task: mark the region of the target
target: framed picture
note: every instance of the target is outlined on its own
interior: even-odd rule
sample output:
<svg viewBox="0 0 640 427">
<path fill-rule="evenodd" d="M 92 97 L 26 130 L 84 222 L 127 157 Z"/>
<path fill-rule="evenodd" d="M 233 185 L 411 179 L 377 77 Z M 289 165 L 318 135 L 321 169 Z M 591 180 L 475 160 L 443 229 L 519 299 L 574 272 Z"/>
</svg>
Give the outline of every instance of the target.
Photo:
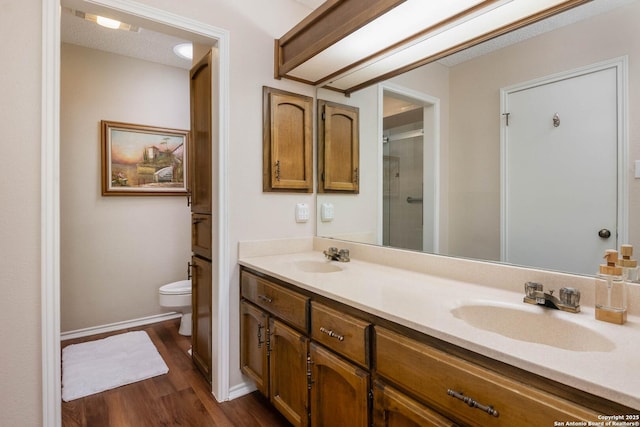
<svg viewBox="0 0 640 427">
<path fill-rule="evenodd" d="M 189 131 L 106 121 L 101 121 L 102 159 L 102 196 L 185 195 L 187 191 Z"/>
</svg>

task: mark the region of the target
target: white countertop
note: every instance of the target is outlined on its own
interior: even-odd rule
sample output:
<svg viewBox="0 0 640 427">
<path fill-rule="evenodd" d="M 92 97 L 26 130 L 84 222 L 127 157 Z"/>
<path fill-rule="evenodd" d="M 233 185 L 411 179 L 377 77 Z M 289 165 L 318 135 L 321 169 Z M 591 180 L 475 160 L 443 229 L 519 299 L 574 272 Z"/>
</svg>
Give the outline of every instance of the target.
<svg viewBox="0 0 640 427">
<path fill-rule="evenodd" d="M 625 325 L 616 325 L 595 320 L 593 307 L 581 307 L 581 313 L 574 314 L 523 303 L 524 291 L 520 292 L 469 283 L 355 259 L 347 263 L 336 263 L 342 271 L 329 273 L 312 273 L 303 271 L 298 265 L 300 261 L 326 262 L 320 251 L 305 251 L 291 254 L 240 257 L 239 264 L 310 291 L 494 359 L 627 406 L 640 410 L 640 317 L 631 315 Z M 451 310 L 468 304 L 493 306 L 524 311 L 540 317 L 540 325 L 530 322 L 523 324 L 513 324 L 512 336 L 518 337 L 519 328 L 541 328 L 541 334 L 561 333 L 562 326 L 554 329 L 555 323 L 572 322 L 584 333 L 578 333 L 577 343 L 584 336 L 596 334 L 609 348 L 568 350 L 548 345 L 516 339 L 475 327 L 453 315 Z M 590 347 L 589 343 L 585 337 L 585 346 Z M 495 315 L 502 316 L 498 308 Z"/>
</svg>

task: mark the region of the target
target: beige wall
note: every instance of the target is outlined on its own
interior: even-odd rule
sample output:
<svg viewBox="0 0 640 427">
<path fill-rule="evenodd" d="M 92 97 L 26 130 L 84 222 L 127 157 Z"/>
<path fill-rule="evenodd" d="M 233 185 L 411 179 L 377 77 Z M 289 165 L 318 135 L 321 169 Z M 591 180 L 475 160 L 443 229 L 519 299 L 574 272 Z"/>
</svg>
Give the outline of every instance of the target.
<svg viewBox="0 0 640 427">
<path fill-rule="evenodd" d="M 633 178 L 633 160 L 640 159 L 640 123 L 634 119 L 634 112 L 640 104 L 640 73 L 637 68 L 640 55 L 640 39 L 637 35 L 637 18 L 640 14 L 640 4 L 631 5 L 595 18 L 574 24 L 503 49 L 451 68 L 451 123 L 450 160 L 451 164 L 450 185 L 450 237 L 451 253 L 475 258 L 500 259 L 500 166 L 499 162 L 500 144 L 500 89 L 505 87 L 629 54 L 629 166 L 629 194 L 630 242 L 640 248 L 640 180 Z"/>
<path fill-rule="evenodd" d="M 166 312 L 158 303 L 158 289 L 161 285 L 186 278 L 187 264 L 190 258 L 190 212 L 184 196 L 108 197 L 101 196 L 101 154 L 100 121 L 105 120 L 179 129 L 190 129 L 189 72 L 185 70 L 63 43 L 61 53 L 61 306 L 61 332 L 65 332 L 139 318 Z"/>
<path fill-rule="evenodd" d="M 0 118 L 4 135 L 2 142 L 3 162 L 0 186 L 2 201 L 0 263 L 4 296 L 0 301 L 0 320 L 4 326 L 0 331 L 2 342 L 0 373 L 3 388 L 0 392 L 0 425 L 38 426 L 42 424 L 41 330 L 40 321 L 40 127 L 42 31 L 41 26 L 42 6 L 40 0 L 0 0 L 0 32 L 2 39 L 19 41 L 2 49 L 7 59 L 0 68 L 0 92 L 3 100 L 0 104 Z M 237 241 L 276 237 L 311 236 L 315 233 L 315 223 L 297 224 L 294 220 L 295 202 L 306 202 L 315 207 L 313 195 L 283 195 L 263 194 L 261 190 L 261 86 L 268 85 L 309 95 L 315 94 L 312 88 L 288 81 L 273 80 L 273 39 L 282 35 L 309 11 L 291 0 L 233 2 L 226 0 L 190 0 L 179 2 L 160 0 L 145 0 L 139 2 L 230 31 L 231 58 L 230 73 L 230 139 L 229 166 L 230 206 L 229 267 L 231 271 L 230 320 L 232 324 L 229 358 L 232 363 L 230 385 L 239 384 L 242 380 L 238 367 L 238 307 L 234 302 L 238 300 Z M 96 184 L 90 191 L 97 194 Z"/>
<path fill-rule="evenodd" d="M 41 20 L 41 2 L 37 0 L 20 1 L 0 0 L 0 39 L 17 43 L 7 43 L 3 48 L 3 60 L 0 69 L 0 120 L 3 136 L 0 140 L 2 159 L 0 186 L 1 209 L 0 218 L 0 282 L 4 294 L 0 301 L 0 383 L 0 425 L 13 425 L 34 426 L 41 425 L 41 388 L 40 265 L 40 142 Z"/>
</svg>

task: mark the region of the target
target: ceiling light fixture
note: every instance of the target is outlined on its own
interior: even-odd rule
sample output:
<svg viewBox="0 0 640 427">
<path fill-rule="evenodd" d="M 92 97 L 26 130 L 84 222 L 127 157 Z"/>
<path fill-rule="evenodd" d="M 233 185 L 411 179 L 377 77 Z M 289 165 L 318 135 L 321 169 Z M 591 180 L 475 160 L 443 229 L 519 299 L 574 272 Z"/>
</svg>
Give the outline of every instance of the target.
<svg viewBox="0 0 640 427">
<path fill-rule="evenodd" d="M 64 8 L 74 15 L 87 21 L 95 23 L 103 27 L 111 29 L 115 29 L 133 32 L 140 32 L 140 27 L 122 22 L 114 19 L 101 16 L 73 9 Z"/>
<path fill-rule="evenodd" d="M 183 59 L 192 60 L 193 58 L 193 47 L 192 43 L 180 43 L 182 44 L 175 45 L 173 48 L 174 53 L 179 57 Z"/>
<path fill-rule="evenodd" d="M 96 22 L 97 24 L 107 28 L 114 29 L 119 29 L 121 25 L 121 22 L 113 19 L 108 18 L 101 16 L 97 16 L 96 18 Z"/>
<path fill-rule="evenodd" d="M 275 42 L 275 78 L 283 77 L 348 93 L 387 79 L 508 32 L 588 2 L 592 0 L 461 0 L 443 2 L 416 0 L 368 0 L 368 8 L 361 7 L 362 0 L 338 0 L 325 2 Z"/>
</svg>

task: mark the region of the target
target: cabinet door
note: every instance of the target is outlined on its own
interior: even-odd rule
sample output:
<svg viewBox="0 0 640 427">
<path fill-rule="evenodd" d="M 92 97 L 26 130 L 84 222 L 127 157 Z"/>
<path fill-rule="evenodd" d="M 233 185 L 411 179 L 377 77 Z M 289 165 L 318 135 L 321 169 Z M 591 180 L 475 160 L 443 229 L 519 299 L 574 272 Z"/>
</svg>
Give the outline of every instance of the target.
<svg viewBox="0 0 640 427">
<path fill-rule="evenodd" d="M 359 108 L 333 103 L 319 99 L 318 104 L 318 192 L 342 192 L 359 193 Z"/>
<path fill-rule="evenodd" d="M 368 409 L 369 373 L 337 356 L 315 343 L 310 343 L 310 354 L 312 370 L 311 401 L 311 425 L 315 427 L 328 427 L 348 425 L 352 427 L 368 427 Z"/>
<path fill-rule="evenodd" d="M 192 216 L 192 250 L 194 254 L 207 259 L 212 259 L 212 216 L 209 214 L 200 214 L 194 213 Z"/>
<path fill-rule="evenodd" d="M 243 300 L 240 305 L 241 317 L 240 321 L 241 337 L 241 368 L 242 372 L 254 381 L 258 390 L 268 398 L 268 316 L 264 311 Z"/>
<path fill-rule="evenodd" d="M 212 319 L 211 315 L 212 311 L 212 271 L 211 262 L 195 256 L 192 259 L 192 358 L 194 363 L 210 384 L 211 380 L 211 325 Z"/>
<path fill-rule="evenodd" d="M 190 152 L 188 171 L 190 185 L 191 209 L 193 213 L 212 213 L 212 126 L 211 119 L 212 115 L 211 98 L 212 89 L 211 82 L 212 77 L 211 70 L 211 51 L 202 60 L 190 70 L 191 123 L 191 139 L 192 146 Z"/>
<path fill-rule="evenodd" d="M 374 396 L 373 417 L 373 427 L 454 427 L 456 424 L 428 408 L 380 381 L 375 381 L 373 389 Z"/>
<path fill-rule="evenodd" d="M 307 368 L 308 338 L 278 320 L 271 318 L 269 323 L 270 359 L 269 365 L 270 369 L 270 398 L 274 406 L 296 427 L 308 425 L 308 397 Z"/>
<path fill-rule="evenodd" d="M 263 87 L 263 191 L 295 191 L 312 192 L 313 188 L 312 163 L 312 134 L 313 120 L 312 113 L 313 107 L 312 98 L 267 87 Z"/>
</svg>

